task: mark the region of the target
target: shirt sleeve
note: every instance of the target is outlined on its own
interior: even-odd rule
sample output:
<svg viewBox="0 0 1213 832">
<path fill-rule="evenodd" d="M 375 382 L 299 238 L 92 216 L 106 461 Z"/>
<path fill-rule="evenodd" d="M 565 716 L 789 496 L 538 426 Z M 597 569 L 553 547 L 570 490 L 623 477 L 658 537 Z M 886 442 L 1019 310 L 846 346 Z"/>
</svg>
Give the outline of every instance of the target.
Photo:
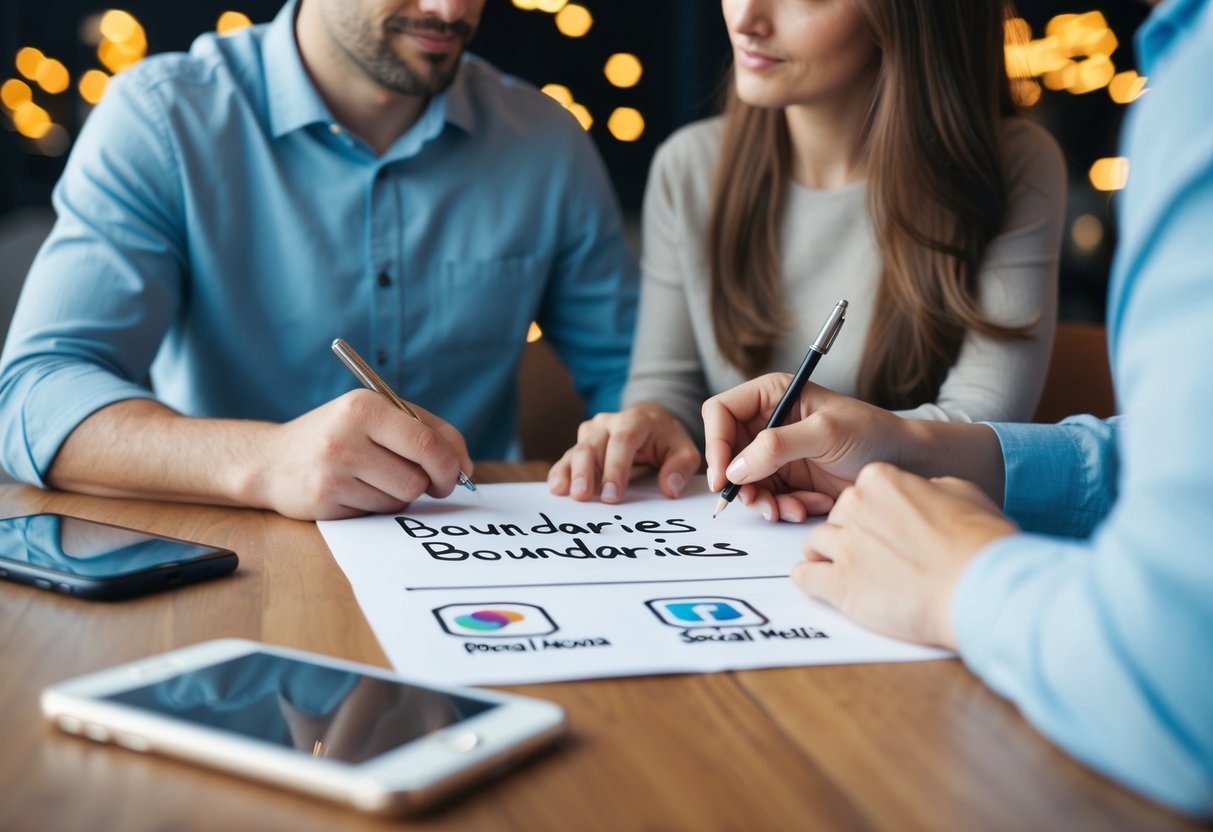
<svg viewBox="0 0 1213 832">
<path fill-rule="evenodd" d="M 175 167 L 162 112 L 155 107 L 155 92 L 140 84 L 134 71 L 116 78 L 87 121 L 52 197 L 58 220 L 31 267 L 16 310 L 0 364 L 0 439 L 5 467 L 18 479 L 39 485 L 68 435 L 93 412 L 121 400 L 153 397 L 147 373 L 162 338 L 181 301 L 185 256 L 180 227 L 179 188 L 172 173 Z"/>
<path fill-rule="evenodd" d="M 638 271 L 624 241 L 622 216 L 605 167 L 588 137 L 577 125 L 566 161 L 568 174 L 560 249 L 553 267 L 553 279 L 543 297 L 539 319 L 541 329 L 571 373 L 575 387 L 584 400 L 589 414 L 618 410 L 626 377 L 635 323 L 638 288 Z"/>
<path fill-rule="evenodd" d="M 1002 230 L 987 248 L 978 282 L 978 304 L 986 318 L 1005 325 L 1032 325 L 1027 338 L 996 339 L 970 330 L 964 339 L 956 362 L 947 375 L 935 401 L 899 413 L 908 418 L 966 422 L 987 420 L 1024 422 L 1032 418 L 1041 394 L 1050 359 L 1056 325 L 1059 260 L 1066 201 L 1066 167 L 1058 145 L 1043 128 L 1019 118 L 1008 120 L 1003 142 L 1007 187 L 1007 211 Z"/>
<path fill-rule="evenodd" d="M 704 440 L 701 407 L 709 392 L 687 302 L 687 285 L 680 256 L 687 246 L 703 246 L 702 238 L 687 239 L 685 231 L 688 207 L 681 203 L 686 191 L 680 185 L 674 145 L 667 143 L 656 154 L 647 184 L 643 212 L 642 277 L 640 310 L 629 380 L 624 395 L 625 406 L 644 401 L 655 401 L 667 408 L 687 429 L 701 448 Z"/>
<path fill-rule="evenodd" d="M 1144 156 L 1130 155 L 1143 192 L 1125 195 L 1123 231 L 1112 282 L 1113 364 L 1124 420 L 1102 425 L 1092 420 L 1068 420 L 1060 425 L 1025 429 L 998 427 L 1008 474 L 1006 506 L 1023 523 L 1040 531 L 1006 537 L 981 551 L 962 575 L 953 597 L 952 617 L 963 658 L 992 687 L 1014 701 L 1033 724 L 1079 759 L 1159 801 L 1193 814 L 1213 816 L 1213 464 L 1213 439 L 1208 422 L 1213 409 L 1213 382 L 1206 358 L 1213 353 L 1213 264 L 1208 254 L 1209 219 L 1213 214 L 1213 126 L 1207 111 L 1156 98 L 1148 104 L 1167 108 L 1166 130 L 1151 130 Z M 1208 72 L 1184 72 L 1196 85 Z"/>
</svg>

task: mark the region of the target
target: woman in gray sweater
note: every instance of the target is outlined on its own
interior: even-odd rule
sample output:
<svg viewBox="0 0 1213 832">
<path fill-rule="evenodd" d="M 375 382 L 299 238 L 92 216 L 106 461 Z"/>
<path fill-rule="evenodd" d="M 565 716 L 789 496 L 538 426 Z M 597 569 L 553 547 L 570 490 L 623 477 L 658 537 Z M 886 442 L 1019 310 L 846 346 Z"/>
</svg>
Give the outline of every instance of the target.
<svg viewBox="0 0 1213 832">
<path fill-rule="evenodd" d="M 583 423 L 576 443 L 548 474 L 551 491 L 580 499 L 620 500 L 634 462 L 654 466 L 663 492 L 674 498 L 700 465 L 702 401 L 757 374 L 795 369 L 825 316 L 841 297 L 850 301 L 847 325 L 813 381 L 915 418 L 960 421 L 1030 419 L 1041 391 L 1054 334 L 1058 257 L 1064 217 L 1065 171 L 1059 149 L 1045 130 L 1016 116 L 1003 61 L 1004 4 L 998 0 L 721 0 L 734 54 L 733 83 L 723 116 L 691 125 L 673 135 L 656 153 L 645 198 L 641 309 L 624 409 Z"/>
</svg>

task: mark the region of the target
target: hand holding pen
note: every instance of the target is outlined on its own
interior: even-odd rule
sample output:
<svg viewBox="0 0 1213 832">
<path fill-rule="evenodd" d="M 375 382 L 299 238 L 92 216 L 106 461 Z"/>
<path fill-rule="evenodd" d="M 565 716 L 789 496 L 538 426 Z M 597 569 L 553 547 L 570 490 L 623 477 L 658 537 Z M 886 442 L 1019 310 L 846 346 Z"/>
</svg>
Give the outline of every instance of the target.
<svg viewBox="0 0 1213 832">
<path fill-rule="evenodd" d="M 765 429 L 776 428 L 782 424 L 800 397 L 803 390 L 818 362 L 830 350 L 845 320 L 845 314 L 848 304 L 846 300 L 842 300 L 837 303 L 816 338 L 810 346 L 799 368 L 787 387 L 766 423 Z M 722 491 L 712 517 L 718 516 L 738 494 L 741 486 L 729 481 Z M 706 416 L 709 407 L 705 404 L 705 427 L 707 427 Z M 707 435 L 711 441 L 711 430 Z"/>
<path fill-rule="evenodd" d="M 373 370 L 351 346 L 340 337 L 332 342 L 331 348 L 336 355 L 365 387 L 381 394 L 415 421 L 425 424 L 416 411 L 405 401 Z M 476 491 L 476 486 L 461 470 L 458 475 L 458 483 L 471 491 Z"/>
</svg>

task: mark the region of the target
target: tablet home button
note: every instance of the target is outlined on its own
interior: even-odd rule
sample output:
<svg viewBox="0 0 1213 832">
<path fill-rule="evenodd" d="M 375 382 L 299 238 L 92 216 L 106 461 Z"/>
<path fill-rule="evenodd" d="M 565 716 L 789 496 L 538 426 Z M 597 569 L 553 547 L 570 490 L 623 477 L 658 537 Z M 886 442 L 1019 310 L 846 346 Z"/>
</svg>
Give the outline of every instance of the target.
<svg viewBox="0 0 1213 832">
<path fill-rule="evenodd" d="M 470 752 L 479 746 L 482 740 L 477 734 L 470 732 L 460 732 L 456 733 L 447 734 L 444 739 L 446 744 L 453 750 L 464 753 Z"/>
</svg>

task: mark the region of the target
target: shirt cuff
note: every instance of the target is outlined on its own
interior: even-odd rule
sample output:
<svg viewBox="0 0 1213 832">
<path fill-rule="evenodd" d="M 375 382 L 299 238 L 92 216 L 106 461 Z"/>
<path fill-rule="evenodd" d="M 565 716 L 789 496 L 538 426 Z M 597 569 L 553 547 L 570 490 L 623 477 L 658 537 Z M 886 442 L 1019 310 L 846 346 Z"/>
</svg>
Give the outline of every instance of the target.
<svg viewBox="0 0 1213 832">
<path fill-rule="evenodd" d="M 46 489 L 44 478 L 65 440 L 82 422 L 98 410 L 120 401 L 134 399 L 155 399 L 154 394 L 146 388 L 95 368 L 76 365 L 59 369 L 33 385 L 22 408 L 22 432 L 23 453 L 8 455 L 15 464 L 14 477 Z"/>
<path fill-rule="evenodd" d="M 1055 425 L 998 423 L 987 423 L 996 432 L 1001 445 L 1005 470 L 1004 511 L 1026 531 L 1073 537 L 1085 537 L 1108 510 L 1111 497 L 1111 483 L 1115 482 L 1114 465 L 1109 464 L 1109 455 L 1114 455 L 1113 427 L 1101 420 L 1085 416 L 1072 418 Z"/>
</svg>

